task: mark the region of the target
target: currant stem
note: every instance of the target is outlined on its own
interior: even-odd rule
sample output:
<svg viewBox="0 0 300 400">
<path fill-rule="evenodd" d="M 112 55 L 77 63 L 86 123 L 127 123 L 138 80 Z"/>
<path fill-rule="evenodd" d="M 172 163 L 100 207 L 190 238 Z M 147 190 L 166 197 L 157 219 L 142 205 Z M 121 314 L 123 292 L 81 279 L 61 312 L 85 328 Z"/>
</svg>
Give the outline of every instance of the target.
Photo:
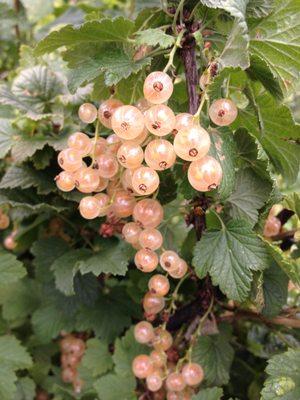
<svg viewBox="0 0 300 400">
<path fill-rule="evenodd" d="M 100 124 L 99 119 L 97 119 L 95 131 L 94 142 L 93 146 L 92 159 L 92 165 L 94 164 L 96 156 L 96 147 L 99 136 Z"/>
<path fill-rule="evenodd" d="M 165 67 L 163 71 L 163 72 L 167 72 L 168 71 L 170 67 L 174 67 L 173 63 L 175 54 L 178 48 L 181 47 L 181 41 L 184 34 L 185 30 L 182 30 L 177 37 L 176 41 L 169 55 L 169 59 L 168 62 Z"/>
<path fill-rule="evenodd" d="M 179 14 L 181 15 L 181 20 L 182 18 L 182 14 L 184 3 L 185 0 L 180 0 L 179 4 L 174 15 L 174 17 L 172 25 L 173 32 L 176 33 L 176 29 L 177 21 Z M 180 21 L 181 23 L 183 22 L 181 21 Z"/>
<path fill-rule="evenodd" d="M 202 94 L 200 103 L 198 108 L 195 114 L 194 115 L 194 119 L 197 119 L 198 118 L 200 122 L 200 116 L 201 112 L 206 100 L 207 100 L 207 94 L 205 89 Z"/>
</svg>

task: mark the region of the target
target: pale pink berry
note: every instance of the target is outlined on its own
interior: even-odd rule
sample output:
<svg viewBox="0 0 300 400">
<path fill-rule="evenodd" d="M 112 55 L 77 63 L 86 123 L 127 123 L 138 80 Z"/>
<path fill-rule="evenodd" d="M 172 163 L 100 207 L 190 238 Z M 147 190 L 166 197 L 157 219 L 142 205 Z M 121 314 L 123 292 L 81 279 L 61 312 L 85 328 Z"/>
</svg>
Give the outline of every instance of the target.
<svg viewBox="0 0 300 400">
<path fill-rule="evenodd" d="M 164 136 L 170 133 L 174 129 L 176 121 L 175 115 L 171 109 L 167 105 L 159 104 L 161 105 L 156 105 L 152 107 L 145 112 L 145 124 L 147 129 L 153 134 L 157 136 Z"/>
<path fill-rule="evenodd" d="M 236 106 L 232 100 L 228 99 L 219 99 L 214 101 L 211 105 L 209 109 L 209 114 L 210 118 L 216 125 L 221 126 L 226 126 L 231 124 L 236 118 L 238 114 L 238 111 Z"/>
<path fill-rule="evenodd" d="M 184 129 L 183 129 L 177 133 L 174 139 L 174 148 L 175 152 L 178 156 L 184 160 L 189 161 L 199 160 L 207 154 L 209 150 L 211 142 L 210 137 L 206 130 L 199 126 L 194 126 Z"/>
<path fill-rule="evenodd" d="M 222 169 L 220 164 L 217 160 L 210 156 L 206 156 L 199 160 L 193 161 L 190 165 L 188 171 L 188 179 L 192 187 L 199 191 L 204 192 L 209 191 L 218 187 L 221 182 L 222 178 Z"/>
<path fill-rule="evenodd" d="M 80 106 L 78 111 L 78 115 L 81 121 L 88 124 L 94 122 L 97 117 L 97 110 L 95 106 L 93 104 L 89 103 L 85 103 Z"/>
<path fill-rule="evenodd" d="M 145 99 L 154 104 L 160 104 L 166 102 L 171 96 L 173 92 L 173 83 L 171 78 L 164 72 L 156 71 L 149 74 L 145 80 L 143 90 Z"/>
</svg>

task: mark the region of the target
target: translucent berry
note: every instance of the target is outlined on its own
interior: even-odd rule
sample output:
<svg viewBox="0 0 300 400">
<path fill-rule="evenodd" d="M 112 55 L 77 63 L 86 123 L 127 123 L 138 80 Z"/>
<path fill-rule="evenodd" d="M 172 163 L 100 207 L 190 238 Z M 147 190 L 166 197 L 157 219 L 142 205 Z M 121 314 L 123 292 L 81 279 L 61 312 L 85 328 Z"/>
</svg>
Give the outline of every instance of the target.
<svg viewBox="0 0 300 400">
<path fill-rule="evenodd" d="M 130 216 L 133 212 L 134 206 L 135 208 L 136 201 L 134 197 L 126 191 L 122 190 L 123 191 L 117 191 L 114 197 L 112 206 L 112 210 L 115 215 L 120 218 L 125 218 Z"/>
<path fill-rule="evenodd" d="M 165 365 L 166 365 L 167 360 L 167 356 L 165 352 L 156 350 L 154 350 L 150 353 L 150 357 L 152 361 L 155 368 L 161 368 Z"/>
<path fill-rule="evenodd" d="M 176 252 L 171 250 L 167 250 L 162 253 L 160 257 L 160 264 L 163 269 L 169 272 L 170 271 L 174 271 L 177 267 L 180 260 L 180 258 Z"/>
<path fill-rule="evenodd" d="M 150 390 L 152 392 L 156 392 L 156 391 L 160 390 L 163 384 L 162 374 L 161 371 L 157 370 L 154 370 L 151 374 L 147 376 L 146 381 L 146 385 L 149 391 Z"/>
<path fill-rule="evenodd" d="M 138 356 L 134 358 L 132 365 L 132 369 L 135 376 L 140 379 L 144 379 L 148 376 L 153 372 L 153 364 L 149 356 L 145 355 L 138 355 Z"/>
<path fill-rule="evenodd" d="M 144 128 L 143 132 L 137 136 L 137 137 L 129 141 L 133 144 L 138 145 L 142 145 L 148 136 L 149 134 L 149 130 L 148 132 L 147 128 Z M 129 142 L 127 140 L 123 140 L 123 143 Z"/>
<path fill-rule="evenodd" d="M 111 153 L 115 155 L 116 155 L 122 143 L 121 139 L 115 134 L 111 134 L 106 138 L 106 142 L 107 146 L 106 148 L 107 152 Z"/>
<path fill-rule="evenodd" d="M 155 350 L 160 351 L 166 351 L 171 347 L 173 343 L 173 339 L 171 334 L 166 330 L 162 328 L 158 327 L 160 328 L 156 328 L 154 335 L 154 340 L 153 338 L 152 344 Z"/>
<path fill-rule="evenodd" d="M 154 337 L 154 330 L 153 325 L 146 321 L 142 321 L 135 325 L 134 331 L 134 335 L 135 339 L 138 343 L 146 344 L 151 342 Z"/>
<path fill-rule="evenodd" d="M 153 272 L 156 268 L 158 264 L 158 257 L 156 253 L 154 251 L 146 249 L 141 249 L 137 251 L 137 252 L 134 259 L 136 267 L 145 273 Z"/>
<path fill-rule="evenodd" d="M 97 116 L 97 110 L 95 106 L 93 104 L 89 103 L 85 103 L 80 106 L 78 111 L 78 115 L 81 121 L 88 124 L 93 122 L 96 120 Z"/>
<path fill-rule="evenodd" d="M 63 150 L 58 154 L 58 163 L 63 170 L 70 172 L 74 172 L 79 169 L 82 165 L 82 154 L 77 150 L 72 148 L 68 148 Z"/>
<path fill-rule="evenodd" d="M 112 126 L 111 123 L 112 116 L 115 111 L 118 107 L 122 106 L 123 104 L 120 100 L 114 99 L 109 99 L 103 102 L 102 102 L 98 110 L 98 118 L 102 124 L 103 125 L 108 128 L 111 129 Z"/>
<path fill-rule="evenodd" d="M 83 155 L 87 155 L 91 152 L 93 147 L 93 143 L 91 139 L 85 134 L 81 132 L 75 132 L 75 133 L 71 135 L 68 139 L 68 146 L 77 150 Z"/>
<path fill-rule="evenodd" d="M 111 154 L 106 153 L 108 154 L 102 154 L 97 158 L 97 162 L 98 172 L 101 177 L 109 179 L 113 177 L 117 174 L 119 167 L 118 163 L 115 157 Z"/>
<path fill-rule="evenodd" d="M 68 383 L 72 383 L 76 376 L 76 370 L 72 368 L 64 368 L 61 374 L 63 382 Z"/>
<path fill-rule="evenodd" d="M 278 235 L 280 231 L 281 227 L 281 223 L 279 219 L 277 217 L 269 215 L 265 223 L 264 229 L 263 233 L 265 237 L 272 237 Z"/>
<path fill-rule="evenodd" d="M 184 366 L 181 373 L 183 377 L 186 384 L 190 386 L 194 386 L 199 385 L 202 381 L 204 377 L 204 373 L 202 368 L 199 364 L 195 363 L 189 363 Z"/>
<path fill-rule="evenodd" d="M 210 76 L 208 72 L 206 72 L 202 74 L 199 80 L 199 85 L 202 90 L 206 90 L 205 89 L 210 80 Z"/>
<path fill-rule="evenodd" d="M 17 244 L 13 235 L 11 234 L 9 235 L 5 238 L 3 243 L 4 247 L 8 250 L 14 250 L 16 248 Z"/>
<path fill-rule="evenodd" d="M 130 193 L 134 193 L 134 190 L 132 184 L 132 178 L 134 171 L 135 170 L 125 169 L 122 174 L 121 179 L 121 183 L 123 188 Z"/>
<path fill-rule="evenodd" d="M 129 243 L 133 244 L 138 242 L 139 236 L 142 230 L 138 223 L 133 222 L 129 222 L 124 225 L 122 230 L 122 234 L 125 240 Z"/>
<path fill-rule="evenodd" d="M 144 117 L 140 110 L 133 106 L 127 105 L 129 106 L 122 106 L 116 109 L 112 117 L 112 128 L 117 135 L 121 138 L 126 140 L 130 140 L 135 138 L 139 136 L 143 132 L 145 124 L 144 123 Z"/>
<path fill-rule="evenodd" d="M 142 247 L 148 249 L 152 250 L 156 250 L 160 248 L 162 246 L 163 240 L 162 234 L 157 229 L 153 228 L 148 228 L 144 230 L 140 234 L 139 238 L 139 242 Z"/>
<path fill-rule="evenodd" d="M 175 115 L 171 109 L 165 105 L 161 104 L 159 105 L 155 105 L 145 112 L 145 124 L 147 129 L 152 133 L 157 136 L 164 136 L 170 133 L 174 129 L 176 121 Z"/>
<path fill-rule="evenodd" d="M 104 193 L 99 193 L 94 196 L 99 202 L 99 207 L 100 207 L 98 216 L 100 217 L 103 216 L 107 215 L 111 210 L 111 208 L 110 199 L 108 195 Z"/>
<path fill-rule="evenodd" d="M 210 137 L 206 130 L 199 126 L 194 126 L 182 130 L 177 133 L 174 139 L 174 149 L 176 154 L 181 158 L 187 161 L 191 161 L 200 159 L 205 156 L 208 152 L 210 147 Z"/>
<path fill-rule="evenodd" d="M 135 221 L 145 228 L 154 228 L 158 226 L 162 222 L 164 213 L 163 212 L 163 208 L 160 203 L 156 200 L 152 199 L 143 199 L 137 203 L 133 211 L 133 217 Z"/>
<path fill-rule="evenodd" d="M 160 104 L 166 102 L 171 96 L 173 92 L 173 84 L 171 78 L 165 73 L 160 71 L 156 71 L 149 74 L 145 80 L 143 90 L 145 99 L 154 104 Z"/>
<path fill-rule="evenodd" d="M 55 177 L 55 181 L 58 188 L 63 191 L 67 192 L 72 191 L 75 187 L 75 182 L 74 178 L 73 173 L 66 171 L 62 171 Z"/>
<path fill-rule="evenodd" d="M 9 219 L 8 215 L 1 213 L 0 216 L 0 229 L 3 230 L 7 229 L 9 227 L 10 223 L 10 217 Z"/>
<path fill-rule="evenodd" d="M 105 189 L 107 188 L 109 181 L 109 180 L 100 176 L 99 177 L 99 183 L 97 187 L 94 191 L 97 192 L 101 192 Z"/>
<path fill-rule="evenodd" d="M 181 113 L 177 115 L 176 114 L 176 119 L 175 126 L 172 132 L 173 134 L 177 134 L 179 131 L 187 129 L 192 127 L 193 126 L 198 125 L 196 121 L 195 120 L 193 115 L 189 113 Z"/>
<path fill-rule="evenodd" d="M 141 195 L 148 195 L 154 193 L 158 187 L 160 182 L 159 177 L 156 171 L 151 168 L 142 166 L 140 167 L 134 171 L 132 178 L 132 185 L 135 191 L 136 192 Z"/>
<path fill-rule="evenodd" d="M 169 168 L 175 164 L 176 158 L 176 154 L 174 150 L 173 146 L 169 141 L 162 139 L 157 139 L 151 141 L 147 146 L 145 150 L 145 160 L 148 166 L 153 169 L 161 171 Z"/>
<path fill-rule="evenodd" d="M 108 184 L 106 189 L 106 193 L 112 198 L 114 198 L 114 197 L 117 192 L 122 190 L 119 179 L 118 179 L 114 177 L 114 178 L 110 180 Z"/>
<path fill-rule="evenodd" d="M 83 198 L 82 198 L 79 204 L 79 211 L 83 218 L 88 219 L 93 219 L 99 216 L 100 210 L 101 212 L 99 200 L 95 197 L 91 196 L 87 196 Z"/>
<path fill-rule="evenodd" d="M 221 126 L 225 126 L 229 125 L 236 119 L 238 112 L 237 108 L 233 101 L 229 99 L 219 99 L 214 101 L 211 105 L 209 109 L 209 114 L 210 118 L 216 125 Z"/>
<path fill-rule="evenodd" d="M 82 168 L 76 172 L 74 174 L 75 185 L 78 190 L 83 193 L 90 193 L 94 191 L 98 188 L 99 184 L 99 171 L 90 167 L 84 167 Z"/>
<path fill-rule="evenodd" d="M 161 311 L 162 311 L 165 305 L 165 301 L 163 297 L 158 296 L 150 292 L 149 292 L 144 296 L 143 303 L 143 307 L 145 311 L 146 312 L 150 314 L 157 314 Z"/>
<path fill-rule="evenodd" d="M 222 179 L 222 169 L 220 164 L 214 157 L 206 156 L 199 160 L 193 161 L 190 165 L 188 171 L 188 179 L 192 187 L 199 191 L 204 192 L 209 191 L 218 187 Z"/>
<path fill-rule="evenodd" d="M 173 372 L 167 377 L 166 382 L 166 386 L 167 390 L 177 392 L 182 392 L 184 389 L 186 385 L 186 384 L 182 375 L 182 374 L 176 372 Z"/>
<path fill-rule="evenodd" d="M 105 153 L 105 152 L 107 148 L 107 142 L 105 138 L 101 137 L 99 139 L 98 137 L 95 147 L 95 156 L 97 157 L 101 154 Z"/>
<path fill-rule="evenodd" d="M 156 274 L 151 277 L 148 283 L 148 287 L 150 292 L 163 297 L 168 293 L 170 288 L 170 284 L 168 278 L 165 276 L 160 274 Z"/>
<path fill-rule="evenodd" d="M 176 265 L 176 268 L 173 270 L 169 270 L 169 272 L 170 276 L 176 279 L 180 279 L 186 274 L 188 270 L 188 266 L 184 259 L 181 259 L 181 257 Z"/>
<path fill-rule="evenodd" d="M 128 143 L 123 143 L 120 147 L 117 153 L 117 158 L 119 162 L 123 167 L 131 169 L 135 169 L 141 166 L 142 163 L 144 158 L 144 153 L 142 147 L 131 142 L 126 142 Z"/>
</svg>

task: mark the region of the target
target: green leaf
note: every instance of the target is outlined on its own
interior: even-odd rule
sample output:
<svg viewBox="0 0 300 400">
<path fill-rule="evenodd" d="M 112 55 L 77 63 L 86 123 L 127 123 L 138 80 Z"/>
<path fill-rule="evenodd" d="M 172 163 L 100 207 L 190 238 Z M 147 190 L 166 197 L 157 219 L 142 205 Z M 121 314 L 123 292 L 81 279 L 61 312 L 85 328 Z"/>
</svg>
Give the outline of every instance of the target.
<svg viewBox="0 0 300 400">
<path fill-rule="evenodd" d="M 5 251 L 0 251 L 0 285 L 3 286 L 16 282 L 22 278 L 27 274 L 26 270 L 21 262 L 17 260 L 16 256 L 10 253 Z"/>
<path fill-rule="evenodd" d="M 11 368 L 12 370 L 23 369 L 28 368 L 32 366 L 32 361 L 27 351 L 15 337 L 10 335 L 0 336 L 0 361 L 1 365 Z"/>
<path fill-rule="evenodd" d="M 150 64 L 151 59 L 147 58 L 136 61 L 134 61 L 132 56 L 128 54 L 121 48 L 116 47 L 102 48 L 95 48 L 91 55 L 83 55 L 81 47 L 76 46 L 73 50 L 68 51 L 64 54 L 64 58 L 68 63 L 68 65 L 72 70 L 69 77 L 69 86 L 72 91 L 78 88 L 81 84 L 89 82 L 98 77 L 99 75 L 104 74 L 104 81 L 107 86 L 115 85 L 120 81 L 127 78 L 132 74 L 136 74 L 143 68 Z"/>
<path fill-rule="evenodd" d="M 278 104 L 270 94 L 266 93 L 260 93 L 255 99 L 256 105 L 250 104 L 245 110 L 239 110 L 239 115 L 234 125 L 237 127 L 243 126 L 256 138 L 266 152 L 277 171 L 282 174 L 287 181 L 291 183 L 296 180 L 298 174 L 300 158 L 299 146 L 287 139 L 297 139 L 300 135 L 300 126 L 294 124 L 290 111 L 286 106 Z"/>
<path fill-rule="evenodd" d="M 24 70 L 14 79 L 11 89 L 13 94 L 29 106 L 33 106 L 40 110 L 44 110 L 46 104 L 52 101 L 57 95 L 62 94 L 64 90 L 64 86 L 62 81 L 57 74 L 45 66 L 38 65 Z"/>
<path fill-rule="evenodd" d="M 100 399 L 107 400 L 121 400 L 119 399 L 128 400 L 135 400 L 136 396 L 134 392 L 135 390 L 136 382 L 134 378 L 123 377 L 112 373 L 104 376 L 99 379 L 95 382 L 94 386 Z"/>
<path fill-rule="evenodd" d="M 16 386 L 17 386 L 17 392 L 13 400 L 33 400 L 35 397 L 36 392 L 35 389 L 35 384 L 33 380 L 31 378 L 27 377 L 23 377 L 18 379 Z"/>
<path fill-rule="evenodd" d="M 205 277 L 208 272 L 211 276 L 214 285 L 219 285 L 220 289 L 231 299 L 241 301 L 246 299 L 250 290 L 253 276 L 253 271 L 262 270 L 268 267 L 269 263 L 269 256 L 262 241 L 253 233 L 249 224 L 242 220 L 232 220 L 227 225 L 223 225 L 220 230 L 215 229 L 206 231 L 199 242 L 195 245 L 193 262 L 197 275 L 201 278 Z"/>
<path fill-rule="evenodd" d="M 248 168 L 239 171 L 237 175 L 235 188 L 233 192 L 227 200 L 229 204 L 230 208 L 229 212 L 232 217 L 238 219 L 243 219 L 253 226 L 258 220 L 258 213 L 268 199 L 272 188 L 271 183 L 261 178 Z"/>
<path fill-rule="evenodd" d="M 208 385 L 223 385 L 229 383 L 229 377 L 230 369 L 233 359 L 234 351 L 229 342 L 231 335 L 227 327 L 221 327 L 221 330 L 219 334 L 199 337 L 193 350 L 193 361 L 198 362 L 203 367 L 205 379 Z"/>
<path fill-rule="evenodd" d="M 293 192 L 285 197 L 283 201 L 282 205 L 290 210 L 294 211 L 296 215 L 300 218 L 300 194 L 296 192 Z"/>
<path fill-rule="evenodd" d="M 218 189 L 218 191 L 222 200 L 226 199 L 232 192 L 234 188 L 235 182 L 235 174 L 236 152 L 236 147 L 234 142 L 232 133 L 229 129 L 225 128 L 220 128 L 219 131 L 215 130 L 211 130 L 211 139 L 212 145 L 210 149 L 210 154 L 217 159 L 220 163 L 222 168 L 223 174 L 221 183 Z"/>
<path fill-rule="evenodd" d="M 290 258 L 286 257 L 286 256 L 282 250 L 276 245 L 272 245 L 269 241 L 265 241 L 265 243 L 269 252 L 269 253 L 272 258 L 280 267 L 285 273 L 296 285 L 300 286 L 300 264 Z"/>
<path fill-rule="evenodd" d="M 73 280 L 75 275 L 79 269 L 81 260 L 85 260 L 90 254 L 88 250 L 84 249 L 78 249 L 74 250 L 71 250 L 61 256 L 57 258 L 51 266 L 51 270 L 53 271 L 55 278 L 55 282 L 57 289 L 58 289 L 67 296 L 73 295 L 74 293 Z"/>
<path fill-rule="evenodd" d="M 253 55 L 251 58 L 251 62 L 250 66 L 246 71 L 252 80 L 257 80 L 261 82 L 265 89 L 269 91 L 272 96 L 279 100 L 283 100 L 283 93 L 277 78 L 273 74 L 268 65 L 263 59 L 257 56 Z"/>
<path fill-rule="evenodd" d="M 15 383 L 17 381 L 17 377 L 15 373 L 14 373 L 12 369 L 6 366 L 1 367 L 0 382 L 0 396 L 2 400 L 9 400 L 13 399 L 17 389 Z"/>
<path fill-rule="evenodd" d="M 46 172 L 40 172 L 28 166 L 24 166 L 20 167 L 14 165 L 9 168 L 6 171 L 0 182 L 0 189 L 5 189 L 20 188 L 25 189 L 31 187 L 37 187 L 37 194 L 48 194 L 56 188 L 52 177 L 47 176 Z"/>
<path fill-rule="evenodd" d="M 263 285 L 264 303 L 265 305 L 262 311 L 265 316 L 271 317 L 276 316 L 281 311 L 282 307 L 286 304 L 287 300 L 288 290 L 288 283 L 289 279 L 287 275 L 282 271 L 278 265 L 274 263 L 269 268 L 264 271 L 263 276 Z"/>
<path fill-rule="evenodd" d="M 108 350 L 108 346 L 100 341 L 100 340 L 96 338 L 91 338 L 86 343 L 86 350 L 81 362 L 84 367 L 88 368 L 91 372 L 93 377 L 99 376 L 103 374 L 112 368 L 113 364 L 111 355 Z"/>
<path fill-rule="evenodd" d="M 298 0 L 288 0 L 284 2 L 277 0 L 274 3 L 274 12 L 268 16 L 252 24 L 250 32 L 251 37 L 249 50 L 251 54 L 258 56 L 266 62 L 273 74 L 279 78 L 281 86 L 285 91 L 293 91 L 299 78 L 300 62 L 300 48 L 299 44 L 300 26 L 300 5 Z"/>
<path fill-rule="evenodd" d="M 102 42 L 123 42 L 134 32 L 134 22 L 121 16 L 112 19 L 106 18 L 99 21 L 90 21 L 83 24 L 78 28 L 68 25 L 57 31 L 51 32 L 47 37 L 40 41 L 35 50 L 36 55 L 40 55 L 51 52 L 63 46 L 85 45 L 92 43 L 98 44 Z"/>
<path fill-rule="evenodd" d="M 255 18 L 262 18 L 267 16 L 268 15 L 273 11 L 274 7 L 274 0 L 249 0 L 249 1 L 247 5 L 247 16 Z"/>
<path fill-rule="evenodd" d="M 96 253 L 92 256 L 84 260 L 80 261 L 78 267 L 82 274 L 90 272 L 97 276 L 103 273 L 109 273 L 113 275 L 125 275 L 127 270 L 128 263 L 132 255 L 132 248 L 127 244 L 124 241 L 110 240 L 106 245 L 104 241 L 104 249 Z"/>
<path fill-rule="evenodd" d="M 11 148 L 13 144 L 13 137 L 16 133 L 16 132 L 12 126 L 11 121 L 7 119 L 1 118 L 0 119 L 0 158 L 4 158 Z"/>
<path fill-rule="evenodd" d="M 192 400 L 221 400 L 222 396 L 223 396 L 223 392 L 222 388 L 214 387 L 213 388 L 201 389 L 200 390 L 197 394 L 192 397 Z"/>
<path fill-rule="evenodd" d="M 266 372 L 269 376 L 265 382 L 264 387 L 261 393 L 262 397 L 262 400 L 272 400 L 276 399 L 283 400 L 295 400 L 300 398 L 300 350 L 289 349 L 287 352 L 273 356 L 268 362 Z"/>
<path fill-rule="evenodd" d="M 136 33 L 136 40 L 135 38 L 136 43 L 141 45 L 145 44 L 149 46 L 155 46 L 159 45 L 160 48 L 166 48 L 170 47 L 174 44 L 175 40 L 176 39 L 172 36 L 167 34 L 160 29 L 158 28 L 152 29 L 150 28 Z"/>
<path fill-rule="evenodd" d="M 126 332 L 125 336 L 121 338 L 117 338 L 115 344 L 115 349 L 113 357 L 113 360 L 115 364 L 115 372 L 120 376 L 129 377 L 129 378 L 133 377 L 132 368 L 131 369 L 132 362 L 135 357 L 140 354 L 148 354 L 149 350 L 147 346 L 139 344 L 135 339 L 133 333 L 133 328 L 132 328 Z"/>
</svg>

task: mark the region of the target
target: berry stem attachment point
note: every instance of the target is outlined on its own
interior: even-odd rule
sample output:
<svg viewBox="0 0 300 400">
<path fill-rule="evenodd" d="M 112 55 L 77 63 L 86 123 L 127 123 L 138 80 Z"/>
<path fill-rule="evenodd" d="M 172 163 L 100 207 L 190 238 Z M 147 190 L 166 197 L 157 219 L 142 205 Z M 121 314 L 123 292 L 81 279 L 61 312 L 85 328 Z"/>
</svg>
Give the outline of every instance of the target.
<svg viewBox="0 0 300 400">
<path fill-rule="evenodd" d="M 200 122 L 200 115 L 203 107 L 205 103 L 205 102 L 208 98 L 206 91 L 205 89 L 202 94 L 200 103 L 198 108 L 195 114 L 194 115 L 194 120 L 196 120 L 198 118 Z"/>
<path fill-rule="evenodd" d="M 181 47 L 181 41 L 183 36 L 185 32 L 185 30 L 181 30 L 181 31 L 178 35 L 175 43 L 170 53 L 169 52 L 169 57 L 168 62 L 165 67 L 163 71 L 164 72 L 166 73 L 169 69 L 171 67 L 175 68 L 174 67 L 173 63 L 175 54 L 178 48 Z"/>
<path fill-rule="evenodd" d="M 178 16 L 180 15 L 180 19 L 181 19 L 180 23 L 182 23 L 182 17 L 184 2 L 186 0 L 180 0 L 179 4 L 174 15 L 172 26 L 173 32 L 176 33 L 176 28 Z"/>
</svg>

